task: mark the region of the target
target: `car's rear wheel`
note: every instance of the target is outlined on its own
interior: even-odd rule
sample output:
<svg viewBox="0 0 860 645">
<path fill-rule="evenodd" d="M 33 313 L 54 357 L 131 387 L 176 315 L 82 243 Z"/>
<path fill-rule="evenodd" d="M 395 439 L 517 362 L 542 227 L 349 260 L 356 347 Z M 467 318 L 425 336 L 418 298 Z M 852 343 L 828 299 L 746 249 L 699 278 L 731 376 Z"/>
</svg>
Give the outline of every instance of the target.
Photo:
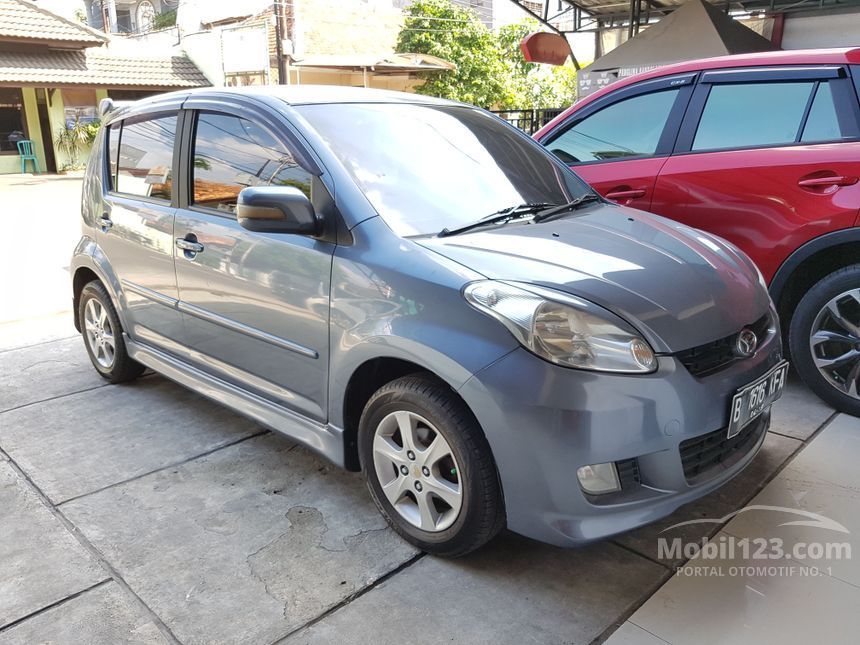
<svg viewBox="0 0 860 645">
<path fill-rule="evenodd" d="M 400 378 L 380 388 L 369 400 L 362 415 L 359 428 L 359 448 L 362 466 L 373 499 L 392 527 L 404 538 L 422 550 L 444 556 L 459 556 L 479 548 L 497 534 L 504 524 L 504 506 L 496 469 L 488 444 L 476 420 L 464 403 L 450 388 L 429 376 L 414 375 Z"/>
<path fill-rule="evenodd" d="M 789 333 L 789 342 L 792 359 L 801 378 L 816 394 L 839 411 L 860 416 L 860 265 L 852 265 L 830 274 L 814 285 L 802 298 L 792 318 Z"/>
<path fill-rule="evenodd" d="M 117 383 L 131 380 L 141 375 L 146 368 L 128 355 L 123 338 L 123 332 L 118 315 L 104 286 L 99 281 L 93 281 L 84 286 L 79 299 L 78 318 L 87 351 L 93 365 L 100 375 L 113 383 Z"/>
</svg>

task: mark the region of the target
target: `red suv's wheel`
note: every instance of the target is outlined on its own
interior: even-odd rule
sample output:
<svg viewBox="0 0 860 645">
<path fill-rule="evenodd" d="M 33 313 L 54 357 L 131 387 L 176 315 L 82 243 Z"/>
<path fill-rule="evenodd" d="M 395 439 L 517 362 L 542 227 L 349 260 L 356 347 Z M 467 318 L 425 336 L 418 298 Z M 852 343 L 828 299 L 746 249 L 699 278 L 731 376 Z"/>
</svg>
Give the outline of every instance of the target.
<svg viewBox="0 0 860 645">
<path fill-rule="evenodd" d="M 790 349 L 794 364 L 802 379 L 817 395 L 840 411 L 860 416 L 860 265 L 852 265 L 830 274 L 814 285 L 801 300 L 792 319 L 789 334 Z"/>
</svg>

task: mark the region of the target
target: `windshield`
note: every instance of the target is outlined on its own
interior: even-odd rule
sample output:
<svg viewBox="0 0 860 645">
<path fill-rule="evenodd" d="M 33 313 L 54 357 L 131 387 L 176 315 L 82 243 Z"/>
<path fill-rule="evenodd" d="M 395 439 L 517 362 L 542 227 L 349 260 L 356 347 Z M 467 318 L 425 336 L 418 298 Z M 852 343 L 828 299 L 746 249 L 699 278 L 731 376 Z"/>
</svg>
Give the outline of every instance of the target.
<svg viewBox="0 0 860 645">
<path fill-rule="evenodd" d="M 407 104 L 322 104 L 301 106 L 297 108 L 318 132 L 346 168 L 378 213 L 397 234 L 404 236 L 435 234 L 445 228 L 455 228 L 502 209 L 528 203 L 563 204 L 591 190 L 571 172 L 556 164 L 538 144 L 529 141 L 513 128 L 485 112 L 468 107 Z"/>
</svg>

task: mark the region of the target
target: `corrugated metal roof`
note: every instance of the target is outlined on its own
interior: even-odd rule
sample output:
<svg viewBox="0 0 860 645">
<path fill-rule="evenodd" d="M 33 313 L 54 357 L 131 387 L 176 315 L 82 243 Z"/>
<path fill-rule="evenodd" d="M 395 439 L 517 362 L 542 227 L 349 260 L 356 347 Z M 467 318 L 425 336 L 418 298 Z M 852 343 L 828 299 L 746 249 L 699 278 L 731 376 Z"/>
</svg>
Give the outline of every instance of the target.
<svg viewBox="0 0 860 645">
<path fill-rule="evenodd" d="M 89 49 L 82 51 L 47 51 L 35 53 L 0 51 L 0 85 L 21 85 L 111 87 L 181 88 L 202 87 L 211 85 L 203 74 L 186 56 L 141 57 L 117 55 L 105 50 Z"/>
<path fill-rule="evenodd" d="M 85 26 L 73 22 L 24 0 L 0 0 L 0 40 L 25 41 L 46 41 L 55 40 L 67 44 L 75 43 L 84 46 L 100 45 L 108 41 L 107 36 Z"/>
</svg>

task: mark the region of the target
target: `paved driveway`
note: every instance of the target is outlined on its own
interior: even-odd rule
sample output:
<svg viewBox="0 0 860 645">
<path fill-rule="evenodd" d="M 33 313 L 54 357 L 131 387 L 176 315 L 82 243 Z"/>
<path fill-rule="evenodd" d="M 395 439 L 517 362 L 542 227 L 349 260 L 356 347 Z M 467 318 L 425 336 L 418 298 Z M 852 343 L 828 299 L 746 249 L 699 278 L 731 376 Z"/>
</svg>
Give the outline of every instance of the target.
<svg viewBox="0 0 860 645">
<path fill-rule="evenodd" d="M 76 239 L 80 181 L 69 179 L 0 178 L 5 205 L 0 224 L 8 252 L 2 256 L 3 293 L 0 325 L 0 645 L 12 643 L 273 643 L 586 643 L 611 635 L 670 575 L 678 562 L 657 559 L 656 535 L 664 526 L 693 517 L 720 517 L 749 501 L 833 413 L 795 382 L 776 407 L 773 428 L 755 462 L 727 486 L 655 526 L 579 550 L 561 550 L 505 533 L 476 555 L 447 561 L 418 553 L 389 530 L 369 499 L 360 476 L 337 470 L 304 449 L 152 373 L 127 385 L 108 385 L 96 375 L 71 324 L 68 279 L 63 271 Z M 688 539 L 703 528 L 680 528 Z"/>
</svg>

